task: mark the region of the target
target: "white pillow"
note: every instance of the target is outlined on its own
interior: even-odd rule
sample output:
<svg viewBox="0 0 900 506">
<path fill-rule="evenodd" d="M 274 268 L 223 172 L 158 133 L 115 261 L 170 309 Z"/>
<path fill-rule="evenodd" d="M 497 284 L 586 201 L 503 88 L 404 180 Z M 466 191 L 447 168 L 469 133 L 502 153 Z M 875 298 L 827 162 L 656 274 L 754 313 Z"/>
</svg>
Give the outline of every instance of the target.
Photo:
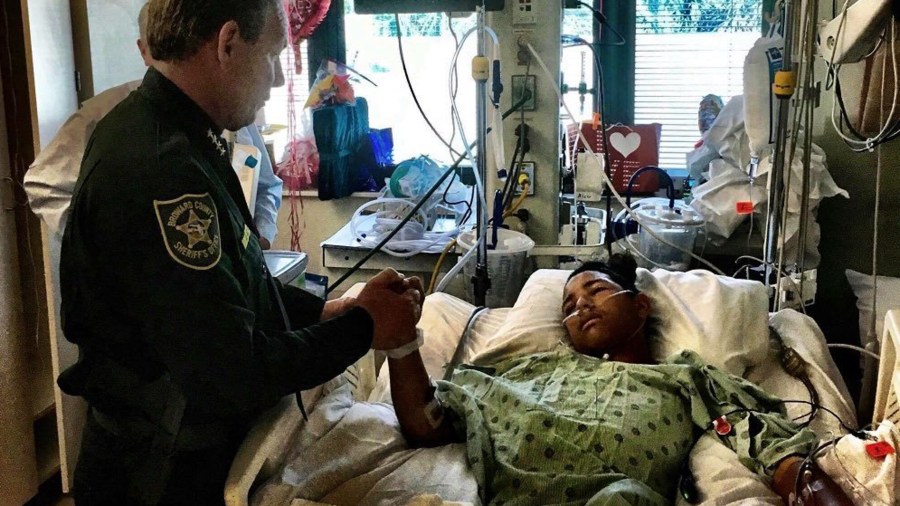
<svg viewBox="0 0 900 506">
<path fill-rule="evenodd" d="M 538 270 L 532 274 L 526 282 L 513 308 L 509 310 L 506 321 L 500 327 L 491 341 L 473 357 L 473 362 L 485 364 L 511 357 L 547 351 L 567 340 L 567 333 L 561 323 L 562 319 L 561 312 L 563 290 L 566 280 L 572 271 L 564 270 Z"/>
<path fill-rule="evenodd" d="M 661 270 L 652 273 L 644 269 L 638 269 L 637 287 L 653 301 L 653 315 L 659 322 L 659 337 L 651 344 L 654 358 L 661 360 L 683 349 L 693 349 L 707 362 L 741 377 L 748 367 L 761 363 L 766 359 L 768 343 L 768 301 L 765 289 L 760 283 L 720 276 L 706 271 L 672 272 Z M 561 309 L 563 288 L 571 271 L 541 270 L 534 273 L 524 287 L 506 322 L 497 332 L 497 337 L 473 359 L 480 363 L 487 363 L 511 356 L 548 351 L 568 339 L 562 323 Z"/>
<path fill-rule="evenodd" d="M 432 378 L 440 380 L 444 371 L 444 367 L 452 358 L 469 319 L 476 308 L 470 303 L 444 293 L 436 293 L 427 297 L 422 309 L 422 316 L 418 325 L 425 335 L 425 343 L 420 350 L 427 371 Z M 463 361 L 467 361 L 476 351 L 485 347 L 487 343 L 506 319 L 508 309 L 494 309 L 480 313 L 477 320 L 470 330 L 463 352 Z"/>
<path fill-rule="evenodd" d="M 872 280 L 872 276 L 851 270 L 846 270 L 846 276 L 857 299 L 856 303 L 859 313 L 859 320 L 860 342 L 864 346 L 875 340 L 880 340 L 883 335 L 884 321 L 887 311 L 900 308 L 900 278 L 896 278 L 884 276 L 878 276 L 878 280 L 876 303 L 876 335 L 869 337 L 873 309 L 872 305 L 874 292 Z"/>
</svg>

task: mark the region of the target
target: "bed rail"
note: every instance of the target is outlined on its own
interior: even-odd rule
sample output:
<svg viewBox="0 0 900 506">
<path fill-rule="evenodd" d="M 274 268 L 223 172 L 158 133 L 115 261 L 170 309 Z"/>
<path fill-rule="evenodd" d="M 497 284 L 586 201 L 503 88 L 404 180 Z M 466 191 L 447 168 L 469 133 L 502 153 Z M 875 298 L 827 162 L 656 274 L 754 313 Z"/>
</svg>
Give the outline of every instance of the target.
<svg viewBox="0 0 900 506">
<path fill-rule="evenodd" d="M 897 352 L 900 345 L 900 309 L 888 311 L 885 318 L 884 331 L 881 347 L 879 369 L 873 422 L 877 424 L 884 420 L 889 420 L 900 427 L 900 363 Z"/>
</svg>

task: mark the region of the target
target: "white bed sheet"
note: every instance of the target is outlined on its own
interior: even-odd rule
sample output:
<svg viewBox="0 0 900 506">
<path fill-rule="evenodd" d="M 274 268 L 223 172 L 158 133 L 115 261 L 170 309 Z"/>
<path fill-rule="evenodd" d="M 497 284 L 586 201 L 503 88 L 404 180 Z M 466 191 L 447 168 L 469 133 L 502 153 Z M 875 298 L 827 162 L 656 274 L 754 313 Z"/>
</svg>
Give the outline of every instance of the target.
<svg viewBox="0 0 900 506">
<path fill-rule="evenodd" d="M 382 403 L 354 403 L 350 386 L 345 384 L 329 392 L 321 399 L 295 444 L 280 475 L 266 483 L 253 497 L 253 506 L 283 506 L 298 498 L 325 504 L 371 506 L 401 505 L 414 502 L 418 496 L 431 495 L 449 501 L 478 504 L 477 484 L 466 463 L 464 444 L 455 444 L 426 449 L 408 449 L 392 406 Z"/>
<path fill-rule="evenodd" d="M 286 505 L 298 498 L 330 504 L 369 505 L 406 504 L 421 494 L 436 494 L 444 500 L 478 504 L 477 486 L 465 463 L 463 445 L 450 445 L 435 449 L 408 449 L 402 437 L 396 417 L 390 405 L 389 378 L 386 368 L 379 377 L 368 403 L 353 403 L 348 386 L 334 385 L 318 404 L 306 427 L 301 431 L 282 472 L 267 483 L 254 495 L 252 504 L 262 506 Z M 735 454 L 712 437 L 703 436 L 690 456 L 703 506 L 766 504 L 782 504 L 766 482 L 740 464 Z M 824 405 L 834 410 L 850 425 L 855 425 L 854 411 L 847 390 L 828 353 L 823 336 L 813 321 L 791 310 L 770 315 L 769 324 L 811 364 L 810 375 Z M 429 375 L 438 378 L 442 376 L 444 366 L 452 355 L 473 306 L 448 295 L 438 294 L 430 297 L 424 309 L 421 325 L 427 337 L 423 353 Z M 787 376 L 771 349 L 768 357 L 757 356 L 744 375 L 771 393 L 785 399 L 809 400 L 803 383 Z M 495 334 L 526 308 L 518 307 L 513 309 L 492 310 L 479 317 L 466 344 L 464 358 L 469 361 L 491 345 Z M 839 424 L 822 413 L 811 427 L 822 435 L 839 432 Z M 798 416 L 808 411 L 806 406 L 788 405 L 789 415 Z"/>
</svg>

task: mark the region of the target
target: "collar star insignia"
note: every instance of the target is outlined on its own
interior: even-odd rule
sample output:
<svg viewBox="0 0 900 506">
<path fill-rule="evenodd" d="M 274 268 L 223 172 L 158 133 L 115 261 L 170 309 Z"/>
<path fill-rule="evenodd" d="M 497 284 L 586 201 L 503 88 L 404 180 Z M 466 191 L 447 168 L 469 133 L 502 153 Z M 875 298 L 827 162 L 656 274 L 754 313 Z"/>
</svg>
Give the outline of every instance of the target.
<svg viewBox="0 0 900 506">
<path fill-rule="evenodd" d="M 214 133 L 210 128 L 207 133 L 208 136 L 217 149 L 221 156 L 225 156 L 227 152 L 222 142 L 220 137 Z"/>
<path fill-rule="evenodd" d="M 188 248 L 193 248 L 198 242 L 205 242 L 211 244 L 213 240 L 209 237 L 208 230 L 212 219 L 200 219 L 197 215 L 194 210 L 191 210 L 187 222 L 177 226 L 175 228 L 186 235 L 188 240 Z"/>
</svg>

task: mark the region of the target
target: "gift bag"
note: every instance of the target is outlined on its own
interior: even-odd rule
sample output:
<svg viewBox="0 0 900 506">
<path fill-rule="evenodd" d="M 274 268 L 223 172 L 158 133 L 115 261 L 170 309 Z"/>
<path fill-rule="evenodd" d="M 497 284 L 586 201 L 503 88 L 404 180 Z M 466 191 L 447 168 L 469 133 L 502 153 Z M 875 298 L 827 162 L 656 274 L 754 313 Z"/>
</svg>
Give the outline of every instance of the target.
<svg viewBox="0 0 900 506">
<path fill-rule="evenodd" d="M 371 150 L 371 142 L 369 138 L 369 125 L 367 101 L 363 98 L 358 98 L 354 105 L 346 104 L 327 106 L 313 111 L 313 124 L 319 155 L 318 195 L 320 200 L 327 200 L 346 197 L 354 192 L 357 181 L 357 162 L 365 149 Z"/>
<path fill-rule="evenodd" d="M 615 124 L 607 127 L 607 138 L 609 145 L 609 160 L 613 185 L 617 192 L 625 192 L 631 176 L 641 168 L 647 166 L 657 166 L 659 161 L 659 143 L 661 132 L 661 124 L 629 125 Z M 580 124 L 581 131 L 589 144 L 590 151 L 596 152 L 602 159 L 604 149 L 604 141 L 601 128 L 596 126 L 591 122 L 584 122 Z M 649 172 L 641 175 L 632 188 L 632 193 L 637 194 L 655 193 L 660 188 L 657 173 Z M 587 151 L 577 132 L 578 126 L 573 124 L 568 126 L 568 134 L 570 153 Z"/>
</svg>

